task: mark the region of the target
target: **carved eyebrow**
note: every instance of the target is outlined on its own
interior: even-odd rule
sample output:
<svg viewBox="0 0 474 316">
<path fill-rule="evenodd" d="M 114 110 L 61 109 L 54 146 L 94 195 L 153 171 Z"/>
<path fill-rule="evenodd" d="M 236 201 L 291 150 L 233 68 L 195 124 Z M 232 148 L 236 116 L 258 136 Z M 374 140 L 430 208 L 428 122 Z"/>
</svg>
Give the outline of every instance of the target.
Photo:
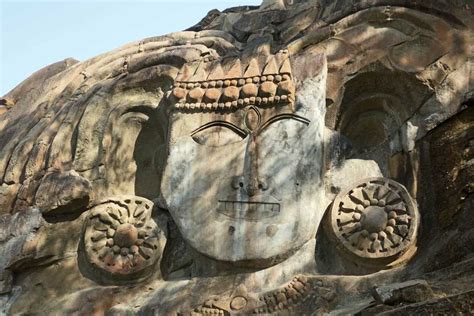
<svg viewBox="0 0 474 316">
<path fill-rule="evenodd" d="M 263 124 L 260 130 L 261 131 L 262 131 L 268 127 L 271 124 L 277 121 L 285 119 L 290 119 L 298 121 L 307 125 L 311 122 L 307 119 L 303 117 L 299 116 L 295 114 L 285 113 L 287 114 L 280 114 L 272 117 Z"/>
<path fill-rule="evenodd" d="M 225 127 L 231 130 L 237 134 L 242 138 L 246 137 L 248 133 L 242 129 L 231 123 L 224 121 L 212 121 L 202 126 L 191 132 L 191 136 L 195 135 L 197 133 L 209 128 L 216 126 Z"/>
</svg>

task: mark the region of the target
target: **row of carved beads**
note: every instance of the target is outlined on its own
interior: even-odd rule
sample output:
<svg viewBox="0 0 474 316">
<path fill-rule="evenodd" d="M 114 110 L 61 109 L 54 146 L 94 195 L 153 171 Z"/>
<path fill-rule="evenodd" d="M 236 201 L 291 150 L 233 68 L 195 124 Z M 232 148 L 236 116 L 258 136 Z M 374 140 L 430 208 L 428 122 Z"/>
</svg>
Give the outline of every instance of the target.
<svg viewBox="0 0 474 316">
<path fill-rule="evenodd" d="M 254 314 L 271 313 L 288 309 L 291 305 L 296 304 L 306 297 L 311 290 L 311 286 L 308 280 L 305 276 L 298 276 L 293 279 L 290 283 L 281 290 L 275 292 L 269 293 L 259 298 L 263 305 L 257 308 L 253 312 Z"/>
<path fill-rule="evenodd" d="M 295 87 L 290 75 L 286 74 L 274 76 L 272 75 L 243 79 L 225 80 L 197 83 L 177 83 L 177 85 L 173 90 L 172 94 L 175 99 L 177 108 L 191 109 L 196 108 L 211 110 L 221 108 L 236 108 L 250 104 L 271 104 L 292 101 L 295 91 Z"/>
</svg>

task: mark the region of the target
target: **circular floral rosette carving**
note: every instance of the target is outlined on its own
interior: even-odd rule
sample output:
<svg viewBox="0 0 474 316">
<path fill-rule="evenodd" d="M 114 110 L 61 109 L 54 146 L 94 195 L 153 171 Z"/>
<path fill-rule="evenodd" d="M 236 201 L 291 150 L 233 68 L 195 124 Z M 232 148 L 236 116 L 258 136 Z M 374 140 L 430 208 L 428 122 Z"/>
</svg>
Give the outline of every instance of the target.
<svg viewBox="0 0 474 316">
<path fill-rule="evenodd" d="M 160 241 L 164 240 L 163 234 L 151 217 L 151 213 L 153 206 L 152 202 L 144 198 L 133 196 L 128 197 L 110 198 L 92 208 L 85 227 L 84 242 L 87 259 L 95 266 L 116 276 L 129 276 L 142 273 L 154 265 L 161 255 L 162 245 Z"/>
<path fill-rule="evenodd" d="M 336 239 L 340 241 L 344 250 L 360 258 L 369 259 L 385 259 L 392 261 L 398 258 L 407 251 L 416 239 L 419 217 L 416 205 L 402 185 L 392 180 L 384 178 L 372 178 L 364 181 L 347 192 L 343 192 L 337 196 L 333 204 L 330 215 L 331 227 Z"/>
</svg>

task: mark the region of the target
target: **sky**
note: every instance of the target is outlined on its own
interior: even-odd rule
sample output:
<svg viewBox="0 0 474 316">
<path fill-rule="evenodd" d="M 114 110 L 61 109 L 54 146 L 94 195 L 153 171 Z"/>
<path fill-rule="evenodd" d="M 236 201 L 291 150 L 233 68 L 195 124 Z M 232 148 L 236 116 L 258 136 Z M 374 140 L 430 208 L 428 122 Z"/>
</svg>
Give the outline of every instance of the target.
<svg viewBox="0 0 474 316">
<path fill-rule="evenodd" d="M 230 7 L 242 5 L 259 5 L 262 0 L 143 0 L 139 1 L 93 0 L 52 0 L 48 1 L 0 0 L 0 96 L 4 95 L 34 72 L 45 66 L 69 57 L 82 61 L 121 46 L 127 43 L 149 37 L 180 31 L 196 24 L 212 9 L 223 10 Z"/>
</svg>

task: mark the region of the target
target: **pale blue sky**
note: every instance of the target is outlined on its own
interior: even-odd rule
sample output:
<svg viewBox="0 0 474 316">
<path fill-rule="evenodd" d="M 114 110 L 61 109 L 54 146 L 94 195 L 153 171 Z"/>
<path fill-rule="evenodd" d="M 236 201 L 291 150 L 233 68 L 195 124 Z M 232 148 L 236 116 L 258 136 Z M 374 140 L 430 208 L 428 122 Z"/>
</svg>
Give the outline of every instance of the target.
<svg viewBox="0 0 474 316">
<path fill-rule="evenodd" d="M 262 0 L 190 0 L 186 1 L 156 0 L 152 1 L 68 0 L 44 1 L 0 0 L 0 96 L 5 94 L 35 71 L 51 63 L 71 57 L 81 61 L 123 45 L 129 42 L 152 36 L 160 35 L 185 29 L 197 23 L 211 10 L 215 8 L 221 10 L 238 5 L 259 5 Z"/>
</svg>

